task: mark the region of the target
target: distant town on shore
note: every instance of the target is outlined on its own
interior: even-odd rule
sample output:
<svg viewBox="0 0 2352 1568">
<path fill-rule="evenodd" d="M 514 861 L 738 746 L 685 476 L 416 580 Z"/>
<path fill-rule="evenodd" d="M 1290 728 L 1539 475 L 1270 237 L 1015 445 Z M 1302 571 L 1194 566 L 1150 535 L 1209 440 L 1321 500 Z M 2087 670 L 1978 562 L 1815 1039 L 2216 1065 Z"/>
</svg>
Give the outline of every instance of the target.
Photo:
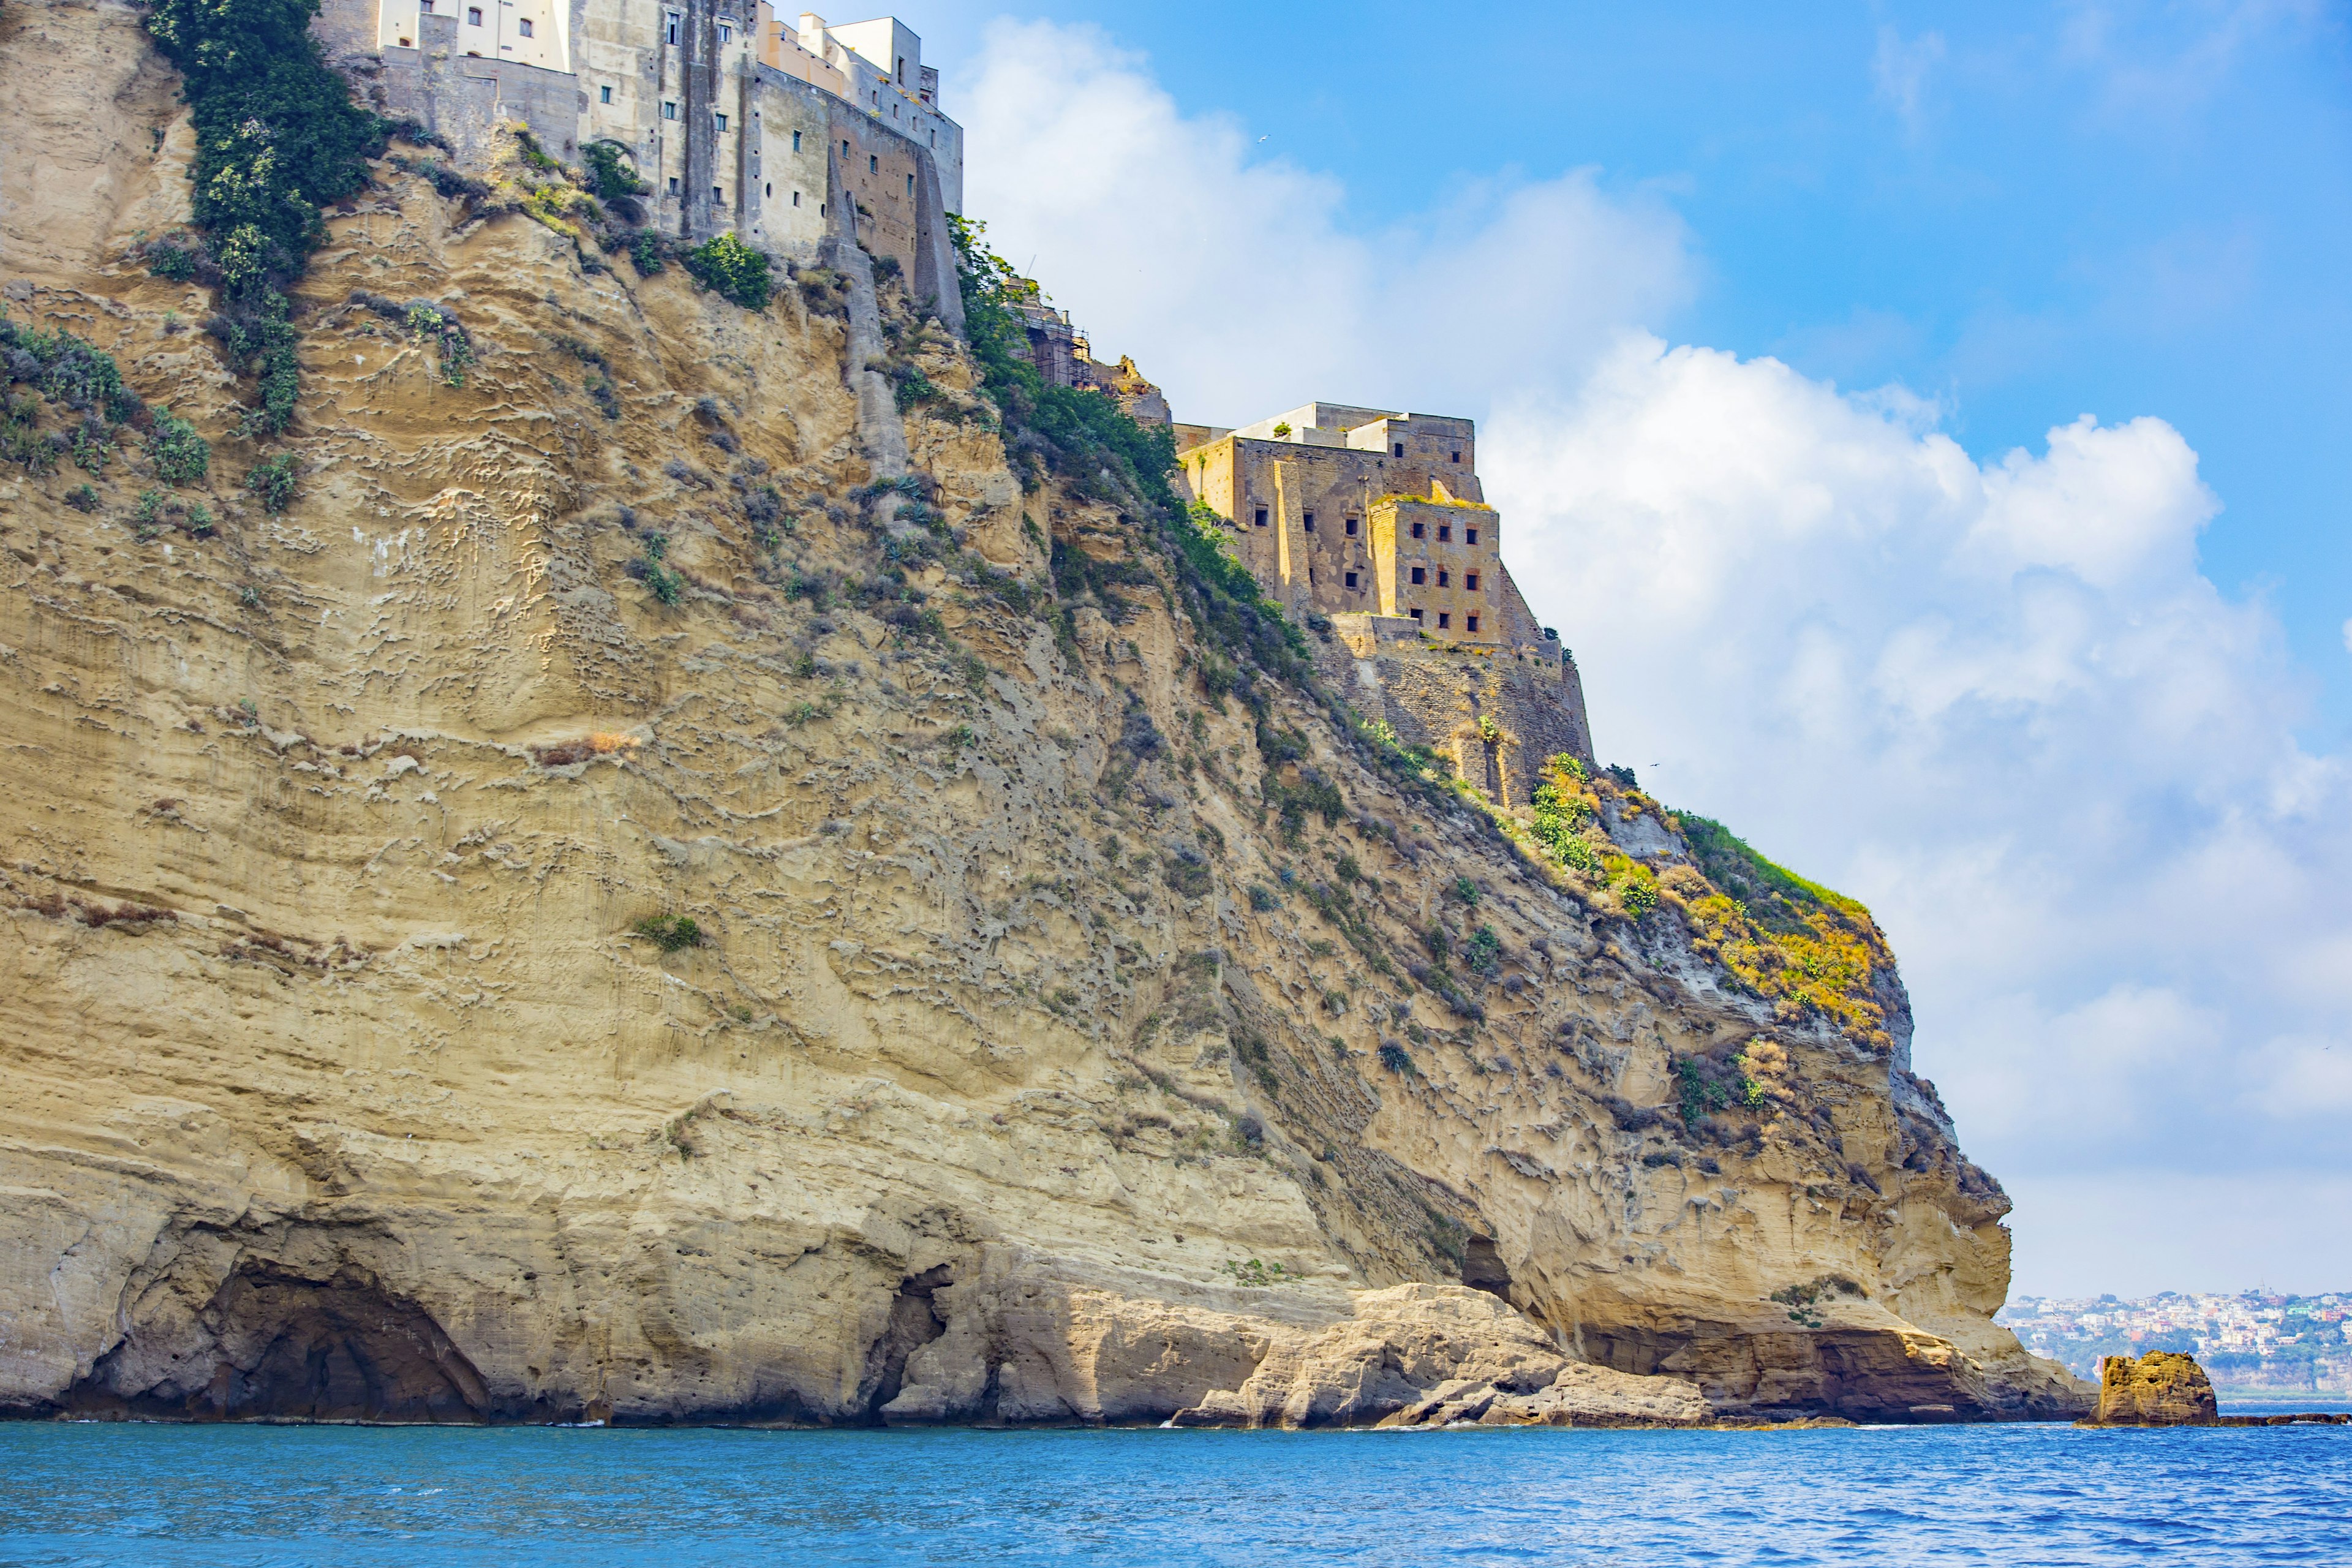
<svg viewBox="0 0 2352 1568">
<path fill-rule="evenodd" d="M 2118 1354 L 2138 1356 L 2158 1349 L 2196 1354 L 2222 1394 L 2352 1391 L 2352 1338 L 2347 1338 L 2347 1319 L 2352 1312 L 2352 1290 L 2311 1296 L 2255 1291 L 2234 1294 L 2166 1293 L 2127 1301 L 2108 1294 L 2092 1298 L 2017 1297 L 1996 1315 L 2032 1352 L 2058 1361 L 2078 1375 L 2095 1377 L 2100 1357 Z"/>
</svg>

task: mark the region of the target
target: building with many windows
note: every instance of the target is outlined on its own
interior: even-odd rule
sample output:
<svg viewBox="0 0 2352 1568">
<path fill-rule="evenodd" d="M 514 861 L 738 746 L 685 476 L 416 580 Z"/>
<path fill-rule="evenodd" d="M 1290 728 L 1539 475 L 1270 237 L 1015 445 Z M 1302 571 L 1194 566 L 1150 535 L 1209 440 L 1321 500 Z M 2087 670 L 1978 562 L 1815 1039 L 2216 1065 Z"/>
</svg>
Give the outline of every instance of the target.
<svg viewBox="0 0 2352 1568">
<path fill-rule="evenodd" d="M 1486 502 L 1475 468 L 1475 425 L 1467 419 L 1316 402 L 1236 429 L 1175 424 L 1181 492 L 1219 518 L 1234 553 L 1269 595 L 1317 631 L 1327 672 L 1351 684 L 1360 707 L 1388 722 L 1408 744 L 1427 745 L 1449 757 L 1462 776 L 1499 802 L 1524 805 L 1538 780 L 1542 759 L 1559 752 L 1591 759 L 1590 735 L 1577 668 L 1555 632 L 1538 623 L 1502 559 L 1502 516 Z"/>
<path fill-rule="evenodd" d="M 380 113 L 415 120 L 448 142 L 461 162 L 482 153 L 499 126 L 527 127 L 549 151 L 575 164 L 592 142 L 618 146 L 646 186 L 646 218 L 660 232 L 696 241 L 727 231 L 777 255 L 812 259 L 827 237 L 854 237 L 877 256 L 897 258 L 919 289 L 960 318 L 947 216 L 962 205 L 962 129 L 940 108 L 939 72 L 922 63 L 920 37 L 892 16 L 835 26 L 813 12 L 781 18 L 764 0 L 324 0 L 317 29 L 328 51 Z"/>
</svg>

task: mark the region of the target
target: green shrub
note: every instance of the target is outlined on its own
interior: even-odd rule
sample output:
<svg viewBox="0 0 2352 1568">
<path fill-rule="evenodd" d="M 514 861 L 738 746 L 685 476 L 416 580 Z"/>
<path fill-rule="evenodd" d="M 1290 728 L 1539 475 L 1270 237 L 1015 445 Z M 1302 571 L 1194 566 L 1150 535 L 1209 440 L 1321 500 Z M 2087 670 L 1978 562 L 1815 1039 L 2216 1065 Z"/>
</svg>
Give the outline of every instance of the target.
<svg viewBox="0 0 2352 1568">
<path fill-rule="evenodd" d="M 208 474 L 210 453 L 208 442 L 197 433 L 192 423 L 159 408 L 146 441 L 146 452 L 157 478 L 169 485 L 183 486 L 202 482 Z"/>
<path fill-rule="evenodd" d="M 319 0 L 153 0 L 145 23 L 161 50 L 181 71 L 196 135 L 196 154 L 190 167 L 193 225 L 206 237 L 221 275 L 231 359 L 257 375 L 261 398 L 240 426 L 249 435 L 275 435 L 288 427 L 299 398 L 299 364 L 284 289 L 300 275 L 326 232 L 320 206 L 358 192 L 370 179 L 367 159 L 383 145 L 386 123 L 352 102 L 348 82 L 325 64 L 310 28 Z"/>
<path fill-rule="evenodd" d="M 1251 883 L 1247 889 L 1248 901 L 1252 910 L 1259 913 L 1269 912 L 1279 907 L 1279 900 L 1272 891 L 1260 884 Z"/>
<path fill-rule="evenodd" d="M 1417 1070 L 1409 1053 L 1396 1041 L 1385 1041 L 1379 1047 L 1378 1058 L 1385 1069 L 1405 1076 L 1413 1076 Z"/>
<path fill-rule="evenodd" d="M 765 309 L 772 294 L 770 258 L 743 245 L 732 233 L 723 233 L 686 255 L 683 265 L 698 281 L 744 309 L 756 311 Z"/>
<path fill-rule="evenodd" d="M 77 486 L 68 491 L 63 499 L 65 503 L 75 510 L 87 513 L 95 511 L 100 504 L 100 498 L 97 491 L 89 484 L 85 483 Z"/>
<path fill-rule="evenodd" d="M 626 149 L 612 140 L 598 140 L 586 144 L 582 151 L 593 171 L 594 194 L 604 200 L 646 195 L 651 191 L 651 185 L 636 176 Z"/>
<path fill-rule="evenodd" d="M 275 514 L 284 513 L 296 495 L 298 471 L 295 458 L 289 453 L 277 458 L 263 461 L 248 471 L 245 483 L 258 498 L 265 512 Z"/>
<path fill-rule="evenodd" d="M 196 266 L 196 252 L 168 239 L 158 239 L 145 247 L 144 256 L 152 275 L 173 282 L 186 282 L 194 277 Z"/>
<path fill-rule="evenodd" d="M 1464 944 L 1463 958 L 1465 967 L 1481 975 L 1490 975 L 1499 967 L 1502 943 L 1491 925 L 1481 925 Z"/>
<path fill-rule="evenodd" d="M 652 941 L 666 953 L 705 945 L 708 939 L 695 920 L 686 915 L 649 917 L 639 921 L 634 929 L 636 934 Z"/>
<path fill-rule="evenodd" d="M 633 266 L 641 276 L 649 277 L 659 274 L 664 268 L 663 247 L 660 237 L 650 229 L 639 233 L 631 244 L 629 254 Z"/>
</svg>

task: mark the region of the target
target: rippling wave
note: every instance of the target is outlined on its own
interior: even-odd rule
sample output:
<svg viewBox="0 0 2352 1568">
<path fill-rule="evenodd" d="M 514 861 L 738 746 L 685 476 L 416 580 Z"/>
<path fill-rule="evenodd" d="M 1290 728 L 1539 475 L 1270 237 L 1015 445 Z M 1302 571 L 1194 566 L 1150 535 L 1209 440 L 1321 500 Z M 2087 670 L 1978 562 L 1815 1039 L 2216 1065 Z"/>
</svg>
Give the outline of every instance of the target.
<svg viewBox="0 0 2352 1568">
<path fill-rule="evenodd" d="M 0 1426 L 0 1564 L 772 1563 L 1433 1564 L 1987 1564 L 2011 1565 L 2352 1563 L 2352 1427 L 2114 1431 L 2021 1426 L 1727 1433 L 1530 1430 L 1299 1434 L 1196 1431 L 814 1432 L 20 1425 Z"/>
</svg>

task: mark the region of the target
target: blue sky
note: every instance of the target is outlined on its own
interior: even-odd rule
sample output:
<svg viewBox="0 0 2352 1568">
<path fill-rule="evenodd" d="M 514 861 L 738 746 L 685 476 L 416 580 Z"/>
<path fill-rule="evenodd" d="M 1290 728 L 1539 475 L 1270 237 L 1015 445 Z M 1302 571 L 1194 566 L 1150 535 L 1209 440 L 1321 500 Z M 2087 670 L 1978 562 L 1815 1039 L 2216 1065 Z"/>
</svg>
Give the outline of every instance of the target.
<svg viewBox="0 0 2352 1568">
<path fill-rule="evenodd" d="M 2311 721 L 2323 742 L 2352 736 L 2352 658 L 2345 642 L 2352 563 L 2352 70 L 2344 7 L 2287 5 L 1941 6 L 1303 5 L 1204 4 L 1124 8 L 1041 4 L 1015 14 L 1096 24 L 1133 50 L 1189 111 L 1224 110 L 1265 140 L 1259 151 L 1339 177 L 1348 220 L 1369 232 L 1433 209 L 1467 185 L 1591 166 L 1609 189 L 1653 192 L 1689 223 L 1700 274 L 1685 305 L 1650 325 L 1672 337 L 1783 361 L 1849 389 L 1896 382 L 1941 405 L 1947 428 L 1978 455 L 2009 448 L 2085 411 L 2108 421 L 2157 413 L 2189 437 L 2225 509 L 2202 539 L 2207 573 L 2224 587 L 2268 594 L 2316 688 Z M 965 55 L 978 47 L 977 10 L 940 18 L 931 47 Z"/>
<path fill-rule="evenodd" d="M 1316 397 L 1472 416 L 1513 575 L 1578 653 L 1602 757 L 1633 764 L 1662 799 L 1722 819 L 1769 854 L 1868 901 L 1899 954 L 1917 1013 L 1916 1068 L 1940 1086 L 1968 1148 L 2016 1198 L 2017 1289 L 2032 1292 L 2344 1286 L 2352 1267 L 2352 537 L 2344 498 L 2352 479 L 2352 292 L 2339 281 L 2352 233 L 2352 56 L 2342 6 L 2211 4 L 1979 7 L 1956 19 L 1895 6 L 1816 7 L 1759 20 L 1749 8 L 1345 9 L 957 7 L 911 16 L 969 137 L 966 209 L 1090 331 L 1098 355 L 1133 354 L 1186 419 L 1236 425 Z"/>
</svg>

